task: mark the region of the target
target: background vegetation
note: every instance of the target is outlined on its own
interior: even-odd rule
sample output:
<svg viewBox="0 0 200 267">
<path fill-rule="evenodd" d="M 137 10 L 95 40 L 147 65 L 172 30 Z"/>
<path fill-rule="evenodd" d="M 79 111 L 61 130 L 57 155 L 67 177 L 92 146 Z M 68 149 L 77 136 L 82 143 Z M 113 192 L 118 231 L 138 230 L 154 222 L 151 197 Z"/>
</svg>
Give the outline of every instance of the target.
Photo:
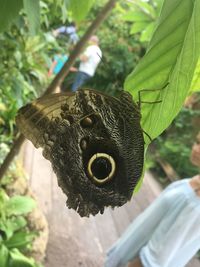
<svg viewBox="0 0 200 267">
<path fill-rule="evenodd" d="M 199 55 L 200 25 L 198 15 L 200 11 L 199 1 L 181 0 L 165 0 L 160 19 L 156 20 L 161 11 L 163 0 L 153 0 L 146 2 L 134 1 L 119 1 L 112 13 L 100 28 L 98 34 L 103 55 L 102 61 L 94 78 L 90 80 L 86 86 L 114 95 L 124 87 L 133 95 L 134 99 L 138 102 L 138 91 L 142 89 L 158 89 L 169 83 L 165 90 L 143 94 L 144 101 L 162 100 L 161 104 L 150 105 L 142 104 L 142 126 L 153 139 L 160 135 L 153 143 L 154 153 L 150 148 L 148 165 L 161 176 L 162 172 L 156 161 L 158 156 L 167 161 L 173 166 L 181 178 L 195 174 L 198 170 L 189 162 L 190 150 L 196 135 L 200 129 L 200 112 L 199 97 L 200 83 L 199 75 L 200 71 Z M 1 164 L 12 145 L 17 133 L 14 119 L 17 111 L 21 106 L 42 94 L 50 80 L 47 76 L 49 66 L 54 55 L 61 51 L 69 55 L 68 39 L 59 38 L 55 39 L 52 34 L 52 30 L 64 24 L 68 24 L 72 21 L 76 21 L 79 36 L 82 36 L 87 28 L 94 19 L 106 1 L 82 0 L 67 1 L 63 0 L 34 0 L 8 0 L 3 2 L 0 12 L 0 116 L 0 164 Z M 27 230 L 25 214 L 34 206 L 32 200 L 18 196 L 14 197 L 9 196 L 1 183 L 0 198 L 1 216 L 0 233 L 0 266 L 16 266 L 21 261 L 20 266 L 36 266 L 34 260 L 26 258 L 23 254 L 35 235 Z M 64 83 L 65 89 L 69 90 L 74 74 L 69 74 Z M 183 106 L 186 96 L 189 96 L 188 103 Z M 19 235 L 23 244 L 17 243 Z M 30 203 L 28 208 L 24 203 Z M 146 145 L 150 141 L 146 139 Z M 175 117 L 180 110 L 179 116 Z"/>
</svg>

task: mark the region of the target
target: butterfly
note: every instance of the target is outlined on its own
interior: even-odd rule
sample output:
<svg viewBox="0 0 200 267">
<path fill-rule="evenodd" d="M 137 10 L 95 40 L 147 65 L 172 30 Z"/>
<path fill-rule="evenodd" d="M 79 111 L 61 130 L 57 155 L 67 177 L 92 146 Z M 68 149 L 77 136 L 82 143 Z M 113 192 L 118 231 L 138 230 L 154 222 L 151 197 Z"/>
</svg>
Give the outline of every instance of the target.
<svg viewBox="0 0 200 267">
<path fill-rule="evenodd" d="M 138 104 L 133 101 L 132 97 L 128 92 L 122 91 L 119 97 L 112 97 L 95 90 L 85 89 L 80 89 L 74 93 L 61 93 L 44 96 L 21 108 L 18 112 L 16 119 L 17 126 L 27 139 L 31 141 L 36 148 L 42 147 L 44 157 L 51 162 L 53 169 L 57 176 L 58 184 L 67 196 L 67 206 L 77 211 L 82 216 L 96 215 L 99 211 L 102 215 L 104 208 L 110 206 L 113 208 L 117 206 L 121 206 L 131 199 L 133 191 L 141 176 L 143 168 L 144 154 L 144 143 L 143 132 L 140 124 L 141 114 Z"/>
</svg>

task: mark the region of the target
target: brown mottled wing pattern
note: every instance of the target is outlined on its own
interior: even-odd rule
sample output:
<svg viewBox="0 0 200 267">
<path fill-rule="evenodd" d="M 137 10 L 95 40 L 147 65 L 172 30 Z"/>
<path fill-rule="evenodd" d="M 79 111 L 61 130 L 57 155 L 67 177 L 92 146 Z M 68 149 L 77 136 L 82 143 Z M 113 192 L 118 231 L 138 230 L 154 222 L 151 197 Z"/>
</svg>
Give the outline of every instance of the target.
<svg viewBox="0 0 200 267">
<path fill-rule="evenodd" d="M 51 161 L 53 169 L 57 176 L 59 185 L 67 196 L 67 206 L 74 209 L 82 216 L 94 215 L 100 212 L 103 213 L 105 207 L 109 206 L 114 207 L 123 205 L 131 198 L 133 190 L 141 175 L 143 167 L 144 147 L 143 133 L 140 124 L 141 115 L 137 105 L 132 99 L 131 95 L 126 92 L 122 92 L 120 98 L 115 98 L 93 90 L 81 89 L 73 94 L 62 93 L 42 97 L 20 109 L 16 118 L 17 125 L 22 133 L 37 147 L 42 147 L 44 157 Z"/>
<path fill-rule="evenodd" d="M 46 129 L 54 118 L 59 118 L 60 116 L 61 105 L 65 103 L 72 107 L 75 96 L 73 93 L 63 93 L 65 94 L 59 93 L 61 94 L 53 94 L 39 98 L 31 103 L 21 108 L 16 117 L 16 121 L 17 125 L 26 138 L 32 142 L 36 148 L 42 147 L 45 145 L 44 134 Z"/>
</svg>

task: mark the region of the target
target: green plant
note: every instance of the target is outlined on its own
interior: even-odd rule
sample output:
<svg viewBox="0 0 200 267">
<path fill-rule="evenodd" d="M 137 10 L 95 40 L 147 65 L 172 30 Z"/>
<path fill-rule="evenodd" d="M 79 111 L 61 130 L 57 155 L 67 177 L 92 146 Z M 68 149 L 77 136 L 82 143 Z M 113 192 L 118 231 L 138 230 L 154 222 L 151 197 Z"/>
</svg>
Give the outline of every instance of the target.
<svg viewBox="0 0 200 267">
<path fill-rule="evenodd" d="M 193 110 L 189 108 L 183 108 L 167 130 L 164 131 L 162 135 L 157 138 L 154 142 L 160 157 L 167 161 L 176 171 L 182 178 L 186 177 L 190 177 L 198 172 L 198 168 L 192 165 L 190 161 L 191 148 L 194 142 L 196 134 L 198 133 L 199 128 L 197 127 L 193 128 L 193 120 L 200 117 L 200 110 Z M 155 169 L 158 167 L 154 165 Z"/>
<path fill-rule="evenodd" d="M 155 30 L 157 19 L 159 15 L 163 0 L 154 0 L 147 2 L 145 2 L 141 0 L 133 0 L 125 4 L 127 5 L 124 9 L 124 11 L 123 20 L 128 22 L 131 24 L 130 33 L 132 35 L 138 33 L 140 34 L 139 37 L 140 42 L 147 42 L 151 39 L 153 31 Z M 127 8 L 129 10 L 126 12 Z"/>
<path fill-rule="evenodd" d="M 189 91 L 199 56 L 200 50 L 200 26 L 198 14 L 200 10 L 200 2 L 187 0 L 165 0 L 161 12 L 156 29 L 148 46 L 147 52 L 136 68 L 127 78 L 125 82 L 125 89 L 129 91 L 137 101 L 138 97 L 138 92 L 143 89 L 150 89 L 142 94 L 142 101 L 153 102 L 157 100 L 162 100 L 161 104 L 150 105 L 146 104 L 142 105 L 142 128 L 154 139 L 164 131 L 170 124 L 182 107 L 184 101 Z M 161 88 L 169 83 L 164 90 L 151 91 Z M 145 136 L 145 143 L 148 145 L 151 141 Z"/>
<path fill-rule="evenodd" d="M 36 233 L 30 232 L 27 227 L 27 222 L 24 216 L 28 213 L 32 211 L 35 206 L 35 202 L 32 198 L 25 196 L 17 196 L 9 197 L 3 189 L 0 189 L 0 267 L 18 267 L 16 266 L 24 267 L 34 267 L 38 266 L 33 259 L 27 258 L 23 253 L 27 250 L 31 248 L 31 243 L 35 237 Z"/>
<path fill-rule="evenodd" d="M 142 93 L 142 101 L 146 102 L 163 101 L 159 104 L 151 105 L 146 104 L 142 104 L 141 110 L 142 114 L 142 127 L 153 139 L 159 136 L 171 123 L 180 110 L 186 97 L 190 90 L 193 78 L 199 57 L 200 47 L 200 25 L 199 20 L 200 2 L 197 0 L 164 0 L 159 18 L 156 23 L 156 27 L 150 42 L 148 46 L 146 54 L 133 71 L 126 79 L 124 88 L 132 94 L 135 101 L 138 102 L 138 92 L 144 89 L 150 89 Z M 103 36 L 107 37 L 108 41 L 104 46 L 108 45 L 116 51 L 115 56 L 120 55 L 119 59 L 115 60 L 109 61 L 109 53 L 106 59 L 114 67 L 108 77 L 115 77 L 113 74 L 115 68 L 117 73 L 116 77 L 117 83 L 112 82 L 106 89 L 106 83 L 101 85 L 101 89 L 105 84 L 105 91 L 112 91 L 113 95 L 117 88 L 119 88 L 124 77 L 123 74 L 129 72 L 129 68 L 131 61 L 135 63 L 137 59 L 133 57 L 128 62 L 129 54 L 123 50 L 127 45 L 123 38 L 118 40 L 114 33 L 115 29 L 120 32 L 121 31 L 127 32 L 128 25 L 123 26 L 115 23 L 115 18 L 111 23 L 114 42 L 119 44 L 117 50 L 111 46 L 111 41 L 105 30 Z M 60 0 L 55 3 L 51 0 L 50 5 L 56 9 L 58 6 L 60 10 L 64 10 L 63 15 L 67 8 L 70 19 L 77 14 L 83 19 L 86 15 L 85 10 L 79 9 L 84 2 L 87 12 L 94 2 L 90 0 L 84 1 L 79 1 L 79 7 L 77 5 L 78 1 L 65 1 Z M 151 7 L 149 4 L 142 1 L 132 1 L 137 4 L 139 13 L 132 13 L 134 23 L 144 18 L 146 26 L 148 22 L 147 17 L 153 14 L 151 26 L 155 22 L 156 15 L 159 11 L 159 6 L 155 12 L 155 6 Z M 28 21 L 33 24 L 36 22 L 31 22 L 31 18 L 24 2 L 30 0 L 19 1 L 20 10 L 14 5 L 10 10 L 15 18 L 19 12 L 28 14 Z M 5 12 L 2 16 L 10 18 L 9 7 L 11 2 L 7 1 Z M 98 90 L 102 82 L 100 76 L 95 85 Z M 121 8 L 118 4 L 118 10 L 126 10 L 125 4 L 121 4 Z M 150 142 L 150 139 L 145 136 L 146 149 Z M 32 6 L 35 13 L 37 8 L 38 13 L 38 5 L 34 4 Z M 121 58 L 128 63 L 126 69 L 126 64 L 121 64 Z M 42 1 L 43 9 L 45 9 L 45 3 L 47 6 L 47 1 Z M 152 0 L 151 3 L 161 3 L 157 0 Z M 167 85 L 163 90 L 152 91 L 154 89 L 160 89 Z M 42 28 L 46 26 L 49 23 L 43 23 Z M 141 14 L 141 10 L 149 14 Z M 86 20 L 84 28 L 89 24 Z M 31 82 L 33 77 L 28 75 Z M 12 125 L 9 130 L 13 132 Z M 21 21 L 18 16 L 18 24 Z M 101 76 L 104 72 L 101 68 Z M 47 17 L 46 13 L 43 18 Z M 132 47 L 132 42 L 129 47 Z"/>
</svg>

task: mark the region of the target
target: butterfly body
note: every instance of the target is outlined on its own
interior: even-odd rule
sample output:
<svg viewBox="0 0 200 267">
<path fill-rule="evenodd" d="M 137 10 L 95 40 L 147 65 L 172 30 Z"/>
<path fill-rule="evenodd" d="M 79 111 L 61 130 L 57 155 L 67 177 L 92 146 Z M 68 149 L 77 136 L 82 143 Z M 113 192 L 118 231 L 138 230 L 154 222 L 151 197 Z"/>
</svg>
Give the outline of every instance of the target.
<svg viewBox="0 0 200 267">
<path fill-rule="evenodd" d="M 51 161 L 53 169 L 57 176 L 59 185 L 67 196 L 67 206 L 74 209 L 82 216 L 96 215 L 99 212 L 103 213 L 105 207 L 109 206 L 113 207 L 117 206 L 121 206 L 130 200 L 134 188 L 142 174 L 143 164 L 144 146 L 143 133 L 140 124 L 141 115 L 137 104 L 133 102 L 132 98 L 129 93 L 123 92 L 119 99 L 102 94 L 93 90 L 81 89 L 74 94 L 56 94 L 43 97 L 20 109 L 16 119 L 17 124 L 21 131 L 27 138 L 31 140 L 36 147 L 42 147 L 44 157 Z"/>
</svg>

